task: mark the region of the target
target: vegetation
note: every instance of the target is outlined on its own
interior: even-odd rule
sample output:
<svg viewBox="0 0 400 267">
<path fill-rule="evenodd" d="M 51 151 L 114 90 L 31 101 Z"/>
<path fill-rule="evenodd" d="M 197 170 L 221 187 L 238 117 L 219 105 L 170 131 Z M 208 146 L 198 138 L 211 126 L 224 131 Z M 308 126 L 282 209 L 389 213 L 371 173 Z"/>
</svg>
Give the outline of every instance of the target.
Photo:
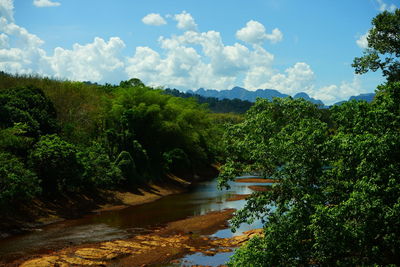
<svg viewBox="0 0 400 267">
<path fill-rule="evenodd" d="M 372 21 L 372 28 L 369 30 L 367 38 L 368 43 L 368 47 L 364 53 L 364 56 L 355 58 L 352 66 L 355 67 L 356 73 L 361 74 L 368 72 L 369 70 L 374 71 L 381 70 L 384 76 L 391 82 L 400 80 L 400 42 L 399 38 L 400 20 L 400 9 L 396 9 L 393 13 L 386 11 L 376 16 Z"/>
<path fill-rule="evenodd" d="M 167 174 L 193 174 L 214 161 L 224 161 L 219 177 L 221 186 L 228 186 L 228 181 L 244 173 L 252 173 L 277 180 L 270 191 L 254 193 L 243 209 L 237 211 L 231 223 L 235 229 L 241 223 L 261 219 L 264 223 L 264 236 L 252 239 L 235 253 L 230 262 L 230 266 L 372 266 L 400 265 L 400 119 L 400 30 L 400 9 L 393 13 L 385 12 L 374 18 L 368 38 L 368 48 L 363 57 L 356 58 L 353 64 L 357 73 L 382 70 L 388 82 L 378 87 L 373 102 L 351 101 L 324 110 L 304 99 L 276 98 L 272 100 L 260 99 L 253 105 L 244 101 L 220 100 L 181 93 L 176 90 L 160 90 L 147 87 L 138 79 L 123 81 L 117 86 L 53 80 L 39 77 L 10 75 L 0 71 L 0 207 L 40 195 L 50 196 L 64 192 L 73 193 L 103 188 L 134 187 L 153 180 L 161 179 Z M 248 109 L 244 116 L 237 114 L 211 114 L 206 104 L 216 112 L 232 112 L 241 113 Z"/>
<path fill-rule="evenodd" d="M 183 98 L 192 98 L 196 99 L 199 103 L 203 104 L 207 104 L 211 111 L 218 113 L 233 113 L 242 114 L 246 112 L 253 104 L 252 102 L 246 100 L 234 99 L 225 99 L 227 98 L 221 100 L 217 98 L 213 97 L 205 97 L 198 94 L 194 94 L 181 92 L 176 89 L 166 89 L 163 91 L 167 94 Z"/>
<path fill-rule="evenodd" d="M 118 86 L 90 84 L 78 82 L 60 81 L 32 76 L 19 76 L 0 72 L 0 192 L 0 202 L 3 207 L 13 201 L 31 198 L 35 196 L 54 196 L 55 194 L 93 191 L 99 188 L 133 188 L 143 183 L 163 178 L 168 173 L 191 175 L 213 162 L 217 158 L 219 131 L 215 125 L 216 121 L 205 106 L 197 103 L 195 99 L 185 99 L 164 94 L 163 91 L 147 87 L 138 79 L 123 81 Z"/>
<path fill-rule="evenodd" d="M 384 75 L 388 77 L 388 82 L 378 87 L 373 103 L 351 101 L 324 111 L 309 103 L 299 99 L 276 99 L 272 101 L 260 100 L 246 113 L 244 121 L 228 128 L 224 140 L 228 157 L 220 175 L 221 186 L 225 185 L 228 180 L 241 173 L 253 173 L 279 180 L 269 192 L 260 192 L 253 195 L 242 210 L 238 211 L 232 222 L 235 228 L 241 223 L 261 219 L 264 223 L 264 237 L 254 239 L 236 252 L 229 262 L 230 266 L 371 266 L 400 265 L 400 242 L 398 236 L 400 229 L 400 88 L 397 62 L 400 53 L 398 45 L 399 35 L 398 26 L 400 11 L 393 13 L 384 12 L 373 20 L 374 27 L 368 39 L 372 55 L 391 53 L 397 57 L 378 65 L 384 69 Z M 369 64 L 378 64 L 367 56 L 362 59 Z"/>
</svg>

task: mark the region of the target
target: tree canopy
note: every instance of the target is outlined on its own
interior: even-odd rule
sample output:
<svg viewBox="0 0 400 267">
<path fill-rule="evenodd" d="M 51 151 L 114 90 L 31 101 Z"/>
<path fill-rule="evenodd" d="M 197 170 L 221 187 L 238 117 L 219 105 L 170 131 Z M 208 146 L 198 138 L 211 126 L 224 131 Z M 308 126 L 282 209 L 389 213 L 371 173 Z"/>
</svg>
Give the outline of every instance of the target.
<svg viewBox="0 0 400 267">
<path fill-rule="evenodd" d="M 205 105 L 200 104 L 194 99 L 177 97 L 164 94 L 162 90 L 147 87 L 138 79 L 134 78 L 114 86 L 109 84 L 103 85 L 88 83 L 52 80 L 35 76 L 11 75 L 0 71 L 0 161 L 2 165 L 0 172 L 0 209 L 16 199 L 31 198 L 37 196 L 53 196 L 64 193 L 71 194 L 92 191 L 101 188 L 109 189 L 120 188 L 134 189 L 142 184 L 153 180 L 162 179 L 171 173 L 182 175 L 189 179 L 203 168 L 209 166 L 216 159 L 221 128 L 214 125 L 238 118 L 229 115 L 215 119 Z"/>
<path fill-rule="evenodd" d="M 269 192 L 254 194 L 243 209 L 238 211 L 233 221 L 234 226 L 260 218 L 265 222 L 264 228 L 265 236 L 252 241 L 236 253 L 230 264 L 234 266 L 246 266 L 252 262 L 256 266 L 342 265 L 374 265 L 400 264 L 400 244 L 397 234 L 400 230 L 400 185 L 399 181 L 400 165 L 399 98 L 400 83 L 380 86 L 376 100 L 372 103 L 352 101 L 331 109 L 329 116 L 308 102 L 290 99 L 276 99 L 272 102 L 259 99 L 246 115 L 245 121 L 229 128 L 224 138 L 229 156 L 220 176 L 222 186 L 228 180 L 243 173 L 252 173 L 279 180 Z"/>
<path fill-rule="evenodd" d="M 374 102 L 350 101 L 326 110 L 321 110 L 309 103 L 299 100 L 287 99 L 268 101 L 260 100 L 246 113 L 244 121 L 228 128 L 224 139 L 228 157 L 220 175 L 220 184 L 225 186 L 227 181 L 243 173 L 253 173 L 277 180 L 270 191 L 254 193 L 243 209 L 239 210 L 232 221 L 234 228 L 241 223 L 261 219 L 264 223 L 264 237 L 255 238 L 238 250 L 229 262 L 230 266 L 381 266 L 400 264 L 400 187 L 400 90 L 398 57 L 399 53 L 398 39 L 400 10 L 393 13 L 385 12 L 375 18 L 368 39 L 370 49 L 364 57 L 355 60 L 356 72 L 360 73 L 381 68 L 388 79 L 387 83 L 378 87 Z M 381 62 L 381 56 L 388 56 Z"/>
<path fill-rule="evenodd" d="M 364 53 L 364 56 L 355 58 L 352 66 L 353 66 L 358 74 L 362 74 L 368 72 L 369 70 L 374 71 L 381 70 L 384 76 L 387 77 L 388 81 L 400 81 L 400 60 L 399 62 L 400 54 L 400 9 L 396 9 L 393 13 L 386 11 L 376 16 L 372 21 L 372 27 L 369 31 L 367 36 L 368 46 Z"/>
</svg>

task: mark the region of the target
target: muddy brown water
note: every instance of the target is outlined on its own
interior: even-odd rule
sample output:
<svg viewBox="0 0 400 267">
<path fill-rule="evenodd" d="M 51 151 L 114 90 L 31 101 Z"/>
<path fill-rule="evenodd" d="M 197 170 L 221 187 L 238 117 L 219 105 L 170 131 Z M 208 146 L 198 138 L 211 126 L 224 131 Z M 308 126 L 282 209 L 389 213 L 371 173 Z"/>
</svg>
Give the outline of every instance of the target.
<svg viewBox="0 0 400 267">
<path fill-rule="evenodd" d="M 10 262 L 21 257 L 42 253 L 74 245 L 127 238 L 150 231 L 167 223 L 192 216 L 205 214 L 211 211 L 217 211 L 229 208 L 239 209 L 244 206 L 245 200 L 231 201 L 225 201 L 234 194 L 251 194 L 252 190 L 247 187 L 251 185 L 261 185 L 256 183 L 230 183 L 231 187 L 229 190 L 217 190 L 217 179 L 213 180 L 200 183 L 185 193 L 164 197 L 154 202 L 118 210 L 108 211 L 91 214 L 75 220 L 68 220 L 36 229 L 32 232 L 14 236 L 0 240 L 0 263 Z M 196 254 L 189 255 L 182 260 L 187 264 L 205 264 L 215 266 L 222 264 L 230 257 L 231 253 L 223 253 L 214 257 L 209 257 Z M 230 237 L 248 230 L 261 227 L 261 222 L 256 222 L 251 225 L 242 225 L 234 235 L 229 229 L 219 230 L 213 235 L 219 237 Z"/>
</svg>

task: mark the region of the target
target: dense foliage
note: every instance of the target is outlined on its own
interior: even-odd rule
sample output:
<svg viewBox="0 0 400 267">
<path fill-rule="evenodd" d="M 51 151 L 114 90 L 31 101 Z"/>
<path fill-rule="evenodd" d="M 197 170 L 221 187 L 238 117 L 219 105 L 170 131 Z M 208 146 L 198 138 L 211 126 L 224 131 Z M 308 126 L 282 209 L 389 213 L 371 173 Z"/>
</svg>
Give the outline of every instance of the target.
<svg viewBox="0 0 400 267">
<path fill-rule="evenodd" d="M 185 99 L 164 94 L 163 91 L 147 87 L 138 79 L 123 81 L 117 86 L 53 80 L 39 77 L 11 75 L 0 72 L 0 187 L 1 191 L 0 200 L 2 206 L 18 199 L 30 198 L 37 195 L 50 196 L 61 193 L 85 192 L 102 188 L 133 188 L 150 180 L 163 179 L 167 173 L 181 174 L 189 177 L 214 161 L 217 155 L 219 131 L 214 126 L 216 121 L 207 108 L 193 99 Z"/>
<path fill-rule="evenodd" d="M 246 207 L 238 212 L 233 222 L 234 226 L 260 217 L 265 223 L 265 238 L 254 240 L 236 253 L 231 262 L 231 266 L 246 266 L 251 261 L 256 266 L 268 266 L 329 265 L 343 265 L 400 264 L 400 243 L 398 236 L 400 229 L 400 185 L 398 176 L 400 172 L 400 83 L 393 83 L 380 87 L 375 101 L 371 103 L 351 101 L 333 108 L 328 116 L 311 104 L 302 100 L 276 99 L 272 102 L 259 99 L 246 115 L 245 121 L 229 128 L 225 136 L 230 157 L 222 169 L 220 176 L 222 184 L 231 178 L 242 173 L 254 173 L 280 180 L 269 192 L 257 193 L 247 203 Z"/>
<path fill-rule="evenodd" d="M 228 128 L 224 139 L 229 157 L 223 166 L 220 176 L 221 185 L 225 185 L 228 180 L 242 173 L 253 173 L 279 180 L 269 192 L 255 193 L 247 202 L 246 206 L 238 212 L 232 222 L 235 227 L 244 222 L 260 219 L 264 222 L 264 237 L 255 238 L 235 253 L 230 262 L 231 266 L 400 266 L 400 84 L 396 64 L 398 58 L 394 59 L 381 66 L 387 71 L 388 82 L 378 87 L 374 101 L 370 103 L 362 101 L 350 101 L 326 110 L 320 110 L 310 103 L 296 99 L 276 99 L 272 102 L 260 100 L 248 111 L 243 122 Z M 373 20 L 374 28 L 370 31 L 369 44 L 380 53 L 393 53 L 398 57 L 399 51 L 397 44 L 399 34 L 397 18 L 400 14 L 399 9 L 394 13 L 385 12 Z M 391 50 L 381 50 L 376 44 L 382 41 L 381 46 Z"/>
<path fill-rule="evenodd" d="M 355 67 L 356 73 L 361 74 L 368 72 L 369 70 L 374 71 L 381 70 L 384 76 L 391 82 L 400 80 L 400 41 L 399 37 L 400 33 L 400 9 L 396 9 L 393 13 L 385 11 L 377 16 L 372 20 L 372 27 L 369 31 L 367 36 L 368 46 L 364 53 L 364 56 L 355 58 L 352 66 Z"/>
</svg>

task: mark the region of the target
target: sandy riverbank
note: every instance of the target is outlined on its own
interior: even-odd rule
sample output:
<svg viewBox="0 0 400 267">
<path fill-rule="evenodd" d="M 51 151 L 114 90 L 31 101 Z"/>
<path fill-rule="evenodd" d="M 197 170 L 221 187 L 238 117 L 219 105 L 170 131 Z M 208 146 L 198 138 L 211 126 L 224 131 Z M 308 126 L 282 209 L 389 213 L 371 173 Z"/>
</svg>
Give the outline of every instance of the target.
<svg viewBox="0 0 400 267">
<path fill-rule="evenodd" d="M 145 266 L 153 264 L 161 264 L 173 262 L 187 254 L 200 252 L 206 255 L 213 255 L 219 252 L 224 252 L 231 251 L 232 247 L 240 246 L 250 238 L 256 234 L 261 234 L 261 230 L 254 230 L 244 233 L 243 235 L 231 238 L 213 238 L 207 235 L 221 229 L 228 228 L 227 221 L 232 217 L 233 209 L 229 209 L 218 212 L 213 212 L 203 215 L 191 217 L 183 220 L 172 222 L 163 228 L 156 230 L 149 234 L 135 236 L 129 239 L 112 241 L 66 248 L 62 250 L 52 252 L 41 256 L 15 262 L 9 265 L 12 266 L 19 265 L 24 267 L 65 266 L 77 265 L 82 266 Z"/>
<path fill-rule="evenodd" d="M 26 203 L 22 203 L 16 208 L 0 213 L 0 238 L 29 231 L 42 227 L 49 224 L 71 219 L 79 218 L 86 214 L 126 208 L 127 207 L 152 202 L 169 195 L 185 192 L 191 183 L 175 176 L 170 176 L 161 182 L 143 185 L 132 191 L 104 190 L 83 194 L 65 195 L 60 195 L 53 199 L 35 199 Z"/>
<path fill-rule="evenodd" d="M 263 178 L 239 178 L 235 179 L 235 182 L 244 183 L 278 183 L 279 181 L 275 179 Z"/>
</svg>

